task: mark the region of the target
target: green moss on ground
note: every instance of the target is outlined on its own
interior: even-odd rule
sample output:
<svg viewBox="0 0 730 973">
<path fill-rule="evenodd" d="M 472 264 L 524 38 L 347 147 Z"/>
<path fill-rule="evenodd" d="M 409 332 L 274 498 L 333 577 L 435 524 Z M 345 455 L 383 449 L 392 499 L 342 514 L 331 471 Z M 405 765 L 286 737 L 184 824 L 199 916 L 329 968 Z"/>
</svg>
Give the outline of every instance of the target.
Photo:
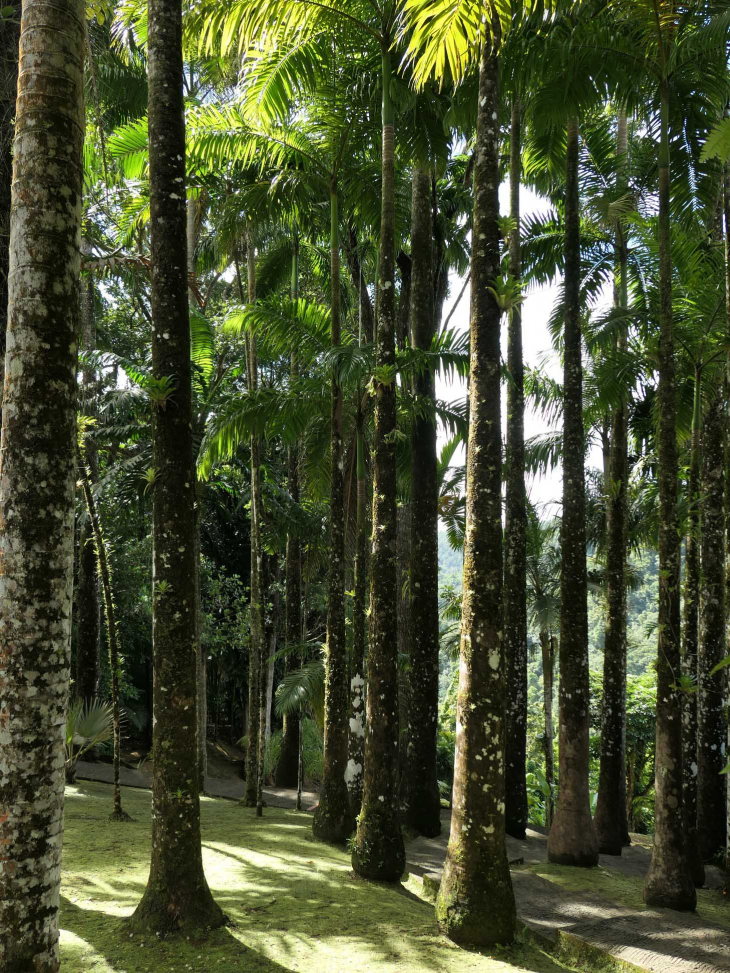
<svg viewBox="0 0 730 973">
<path fill-rule="evenodd" d="M 613 869 L 604 868 L 582 869 L 545 863 L 528 866 L 529 870 L 565 889 L 579 893 L 588 892 L 635 910 L 643 912 L 646 908 L 643 902 L 643 877 L 626 875 Z M 697 889 L 697 915 L 708 922 L 723 926 L 730 927 L 730 902 L 719 890 Z"/>
<path fill-rule="evenodd" d="M 85 781 L 67 789 L 61 916 L 62 973 L 280 973 L 287 970 L 314 973 L 511 973 L 518 971 L 554 973 L 568 968 L 527 942 L 489 954 L 467 953 L 437 935 L 433 909 L 409 890 L 375 885 L 354 879 L 347 852 L 313 842 L 310 815 L 268 807 L 259 820 L 254 812 L 227 800 L 202 800 L 203 841 L 206 873 L 214 895 L 232 922 L 229 927 L 198 939 L 131 937 L 124 924 L 144 890 L 148 872 L 150 835 L 150 792 L 124 788 L 123 806 L 136 818 L 133 823 L 110 823 L 111 787 Z"/>
</svg>

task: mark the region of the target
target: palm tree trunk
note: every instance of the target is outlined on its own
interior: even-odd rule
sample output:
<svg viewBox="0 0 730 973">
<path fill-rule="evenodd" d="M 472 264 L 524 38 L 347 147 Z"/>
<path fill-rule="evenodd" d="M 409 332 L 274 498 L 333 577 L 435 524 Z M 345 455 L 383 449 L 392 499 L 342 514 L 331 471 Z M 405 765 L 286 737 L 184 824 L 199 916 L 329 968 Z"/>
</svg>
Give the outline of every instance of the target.
<svg viewBox="0 0 730 973">
<path fill-rule="evenodd" d="M 626 674 L 626 594 L 625 571 L 626 561 L 628 473 L 627 434 L 627 406 L 623 401 L 613 410 L 610 437 L 609 474 L 604 484 L 606 500 L 607 526 L 606 546 L 607 606 L 604 648 L 603 697 L 601 720 L 601 748 L 599 785 L 594 825 L 600 854 L 620 855 L 627 838 L 625 770 Z M 620 224 L 616 230 L 615 246 L 618 283 L 615 303 L 621 310 L 628 306 L 628 260 L 623 228 Z M 625 187 L 625 164 L 627 149 L 627 118 L 625 112 L 619 112 L 617 148 L 619 186 Z M 626 330 L 623 325 L 617 345 L 623 352 L 626 348 Z"/>
<path fill-rule="evenodd" d="M 655 795 L 655 829 L 652 859 L 644 888 L 644 900 L 647 905 L 692 910 L 696 907 L 696 893 L 684 848 L 682 798 L 682 771 L 681 704 L 675 678 L 680 671 L 680 542 L 678 534 L 677 499 L 676 383 L 674 355 L 670 221 L 669 84 L 664 78 L 661 83 L 661 130 L 659 152 L 659 205 L 658 228 L 660 296 L 658 476 L 659 480 L 659 581 Z"/>
<path fill-rule="evenodd" d="M 295 530 L 287 535 L 285 575 L 285 638 L 287 649 L 284 672 L 291 673 L 297 666 L 297 656 L 292 651 L 293 646 L 300 644 L 302 636 L 301 629 L 301 542 Z M 293 712 L 284 716 L 280 756 L 275 775 L 275 782 L 278 787 L 297 788 L 300 712 Z M 287 461 L 287 474 L 289 494 L 293 504 L 298 505 L 300 501 L 299 466 L 299 449 L 296 443 L 289 447 Z M 299 296 L 299 272 L 298 268 L 299 246 L 298 236 L 295 230 L 293 239 L 291 301 L 297 301 Z M 297 381 L 299 372 L 296 350 L 292 349 L 291 356 L 290 377 L 292 384 Z"/>
<path fill-rule="evenodd" d="M 87 700 L 97 696 L 99 688 L 100 658 L 100 615 L 98 563 L 94 548 L 94 539 L 91 524 L 86 521 L 78 530 L 79 561 L 75 607 L 77 620 L 75 694 L 78 699 Z M 91 272 L 81 283 L 81 342 L 85 351 L 90 351 L 95 347 L 94 288 Z M 94 411 L 93 400 L 95 391 L 96 375 L 93 369 L 85 368 L 82 374 L 85 402 L 84 410 L 87 415 Z M 92 484 L 98 479 L 98 457 L 96 444 L 89 440 L 86 446 L 86 457 Z"/>
<path fill-rule="evenodd" d="M 567 128 L 565 275 L 563 484 L 561 595 L 561 630 L 559 706 L 559 787 L 557 808 L 548 843 L 548 858 L 553 863 L 588 867 L 598 864 L 598 849 L 591 816 L 588 783 L 589 761 L 589 696 L 584 458 L 585 446 L 582 405 L 582 346 L 580 320 L 580 223 L 578 169 L 579 149 L 578 119 L 570 119 Z"/>
<path fill-rule="evenodd" d="M 63 821 L 65 723 L 69 681 L 73 567 L 76 428 L 76 384 L 82 194 L 84 7 L 78 0 L 39 0 L 24 9 L 19 58 L 27 65 L 18 83 L 9 261 L 6 372 L 3 401 L 2 472 L 0 479 L 0 618 L 2 670 L 3 737 L 0 779 L 0 839 L 4 867 L 0 871 L 0 964 L 4 969 L 51 973 L 58 972 L 58 912 Z"/>
<path fill-rule="evenodd" d="M 548 632 L 542 631 L 539 635 L 542 657 L 543 682 L 544 724 L 543 742 L 545 763 L 545 778 L 550 791 L 546 806 L 545 821 L 546 829 L 550 830 L 554 816 L 554 803 L 553 799 L 554 785 L 554 739 L 553 716 L 554 670 L 555 655 L 554 638 Z"/>
<path fill-rule="evenodd" d="M 412 489 L 410 587 L 410 693 L 404 789 L 404 819 L 411 831 L 434 838 L 441 833 L 441 809 L 436 766 L 436 750 L 438 719 L 439 639 L 437 429 L 432 413 L 435 396 L 434 376 L 430 369 L 416 375 L 414 393 L 423 406 L 414 420 L 412 436 Z M 430 350 L 435 333 L 433 295 L 431 177 L 427 169 L 415 167 L 413 173 L 411 247 L 411 344 L 415 349 Z"/>
<path fill-rule="evenodd" d="M 728 759 L 722 750 L 728 729 L 724 713 L 726 695 L 726 670 L 711 675 L 713 669 L 725 656 L 724 634 L 725 618 L 724 585 L 724 449 L 724 400 L 720 386 L 713 396 L 706 413 L 703 431 L 702 521 L 699 668 L 698 672 L 697 827 L 700 854 L 704 861 L 724 852 L 726 839 L 725 784 L 723 771 Z"/>
<path fill-rule="evenodd" d="M 522 356 L 522 330 L 521 311 L 518 304 L 510 312 L 508 328 L 508 368 L 510 375 L 507 390 L 507 449 L 504 594 L 504 635 L 507 672 L 505 818 L 506 833 L 520 839 L 525 837 L 527 821 L 526 759 L 527 731 L 527 626 L 526 603 L 526 495 L 524 473 L 524 372 Z M 521 155 L 521 111 L 519 101 L 515 99 L 511 113 L 510 154 L 510 214 L 512 222 L 509 239 L 510 273 L 518 281 L 521 277 L 520 210 Z"/>
<path fill-rule="evenodd" d="M 121 801 L 120 778 L 121 735 L 120 716 L 119 683 L 121 672 L 118 645 L 118 631 L 107 548 L 98 511 L 91 487 L 90 471 L 82 451 L 80 472 L 83 492 L 91 527 L 95 551 L 100 572 L 104 600 L 111 680 L 111 690 L 113 717 L 113 812 L 110 820 L 127 821 L 131 820 L 130 816 L 123 811 Z"/>
<path fill-rule="evenodd" d="M 367 487 L 364 439 L 362 429 L 362 415 L 358 415 L 357 448 L 357 503 L 356 546 L 354 576 L 353 622 L 353 639 L 350 672 L 350 713 L 348 747 L 348 762 L 346 776 L 349 794 L 351 813 L 356 819 L 360 812 L 362 801 L 365 730 L 365 664 L 367 605 L 368 558 L 367 505 Z"/>
<path fill-rule="evenodd" d="M 690 463 L 688 487 L 689 505 L 689 521 L 686 542 L 683 611 L 683 639 L 681 661 L 682 674 L 696 682 L 698 670 L 700 555 L 701 428 L 702 422 L 701 371 L 698 367 L 695 371 L 694 401 L 690 453 Z M 686 855 L 695 885 L 700 888 L 704 883 L 705 873 L 699 850 L 697 830 L 697 695 L 693 692 L 684 692 L 681 697 L 682 711 L 682 782 L 683 826 Z"/>
<path fill-rule="evenodd" d="M 185 129 L 182 84 L 182 10 L 180 0 L 150 0 L 148 9 L 150 224 L 152 276 L 152 365 L 155 378 L 175 377 L 169 400 L 153 410 L 154 465 L 156 474 L 153 496 L 153 614 L 154 690 L 152 856 L 147 888 L 131 920 L 135 929 L 162 933 L 174 929 L 197 929 L 223 924 L 224 917 L 209 891 L 202 864 L 198 775 L 190 772 L 189 755 L 197 753 L 197 681 L 195 643 L 195 474 L 193 450 L 189 312 L 187 290 L 185 183 Z"/>
<path fill-rule="evenodd" d="M 320 800 L 313 819 L 313 835 L 324 841 L 343 843 L 352 832 L 353 823 L 346 780 L 348 757 L 348 672 L 345 621 L 345 521 L 343 448 L 342 443 L 342 418 L 343 400 L 341 384 L 334 375 L 332 382 L 329 563 L 323 776 Z M 341 344 L 339 220 L 337 188 L 334 184 L 331 193 L 331 341 L 333 349 Z"/>
<path fill-rule="evenodd" d="M 18 73 L 18 48 L 20 32 L 20 2 L 11 20 L 3 20 L 3 29 L 0 41 L 0 389 L 4 380 L 5 334 L 7 320 L 8 290 L 9 242 L 11 208 L 12 156 Z"/>
<path fill-rule="evenodd" d="M 394 116 L 390 90 L 391 80 L 390 39 L 384 38 L 381 50 L 382 74 L 382 200 L 375 344 L 376 372 L 375 396 L 371 586 L 371 623 L 367 681 L 368 697 L 363 796 L 352 860 L 354 871 L 363 877 L 387 881 L 399 881 L 405 867 L 405 852 L 396 808 L 398 721 L 397 672 L 397 583 L 396 542 L 396 466 L 395 443 L 396 421 L 395 342 L 395 170 Z"/>
<path fill-rule="evenodd" d="M 441 930 L 456 943 L 478 947 L 512 942 L 515 928 L 515 904 L 505 846 L 504 781 L 506 669 L 502 637 L 501 405 L 500 400 L 500 310 L 490 290 L 499 271 L 499 62 L 488 40 L 484 40 L 480 66 L 474 175 L 473 247 L 471 269 L 469 428 L 467 451 L 467 498 L 463 577 L 462 624 L 452 822 L 443 875 L 436 904 L 436 914 Z"/>
</svg>

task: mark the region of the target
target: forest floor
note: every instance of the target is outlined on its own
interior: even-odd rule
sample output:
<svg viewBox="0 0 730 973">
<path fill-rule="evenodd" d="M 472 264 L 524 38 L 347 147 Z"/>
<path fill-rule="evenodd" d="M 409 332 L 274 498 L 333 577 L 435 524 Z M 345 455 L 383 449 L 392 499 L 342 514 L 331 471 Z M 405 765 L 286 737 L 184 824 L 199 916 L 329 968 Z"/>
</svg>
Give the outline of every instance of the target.
<svg viewBox="0 0 730 973">
<path fill-rule="evenodd" d="M 448 841 L 449 812 L 443 811 L 443 833 L 439 839 L 418 838 L 407 845 L 409 879 L 401 890 L 371 886 L 353 879 L 346 853 L 312 842 L 309 819 L 290 810 L 294 806 L 293 791 L 266 789 L 267 808 L 262 822 L 244 808 L 231 809 L 230 801 L 203 799 L 204 845 L 208 856 L 229 841 L 236 860 L 259 869 L 262 854 L 281 883 L 281 897 L 261 903 L 254 900 L 272 888 L 269 881 L 255 894 L 256 880 L 244 874 L 237 885 L 222 877 L 223 905 L 235 922 L 226 935 L 252 947 L 259 958 L 249 957 L 243 967 L 256 971 L 299 970 L 317 973 L 346 973 L 424 970 L 484 973 L 520 969 L 551 973 L 560 969 L 640 969 L 658 973 L 713 973 L 730 970 L 730 902 L 723 896 L 724 876 L 717 868 L 708 867 L 706 887 L 698 892 L 698 908 L 695 916 L 645 908 L 642 901 L 643 881 L 650 861 L 651 838 L 636 835 L 620 859 L 601 856 L 599 868 L 587 870 L 550 865 L 546 860 L 546 836 L 530 828 L 526 842 L 508 841 L 518 912 L 526 930 L 518 954 L 484 957 L 458 950 L 435 935 L 432 909 L 424 905 L 438 880 Z M 156 965 L 116 965 L 65 965 L 64 971 L 165 971 L 214 969 L 207 948 L 202 967 L 191 962 L 195 950 L 182 966 L 164 958 Z M 208 791 L 229 797 L 241 797 L 244 783 L 230 774 L 230 759 L 223 753 L 209 757 Z M 142 788 L 149 785 L 149 766 L 123 769 L 122 781 Z M 110 767 L 97 763 L 80 767 L 80 774 L 101 781 L 111 780 Z M 147 832 L 149 793 L 125 788 L 125 800 L 141 804 Z M 135 859 L 140 895 L 146 875 L 147 839 Z M 80 785 L 81 792 L 107 801 L 110 789 L 92 783 Z M 205 865 L 215 891 L 222 866 L 219 858 Z M 315 792 L 304 792 L 303 808 L 310 809 L 318 798 Z M 264 928 L 274 928 L 270 943 L 262 950 L 260 943 Z M 240 957 L 230 967 L 222 957 L 220 971 L 240 969 Z M 73 822 L 73 790 L 69 790 L 69 823 Z M 118 900 L 112 912 L 120 916 L 123 902 Z M 312 917 L 322 917 L 324 928 L 311 923 Z M 302 856 L 306 856 L 304 880 L 300 869 Z M 234 909 L 226 903 L 231 896 L 238 904 Z M 237 931 L 240 913 L 243 917 L 240 938 Z M 312 896 L 305 908 L 301 897 Z M 253 927 L 256 943 L 248 941 Z"/>
<path fill-rule="evenodd" d="M 410 885 L 394 887 L 360 881 L 352 874 L 348 852 L 313 841 L 309 814 L 269 806 L 259 819 L 252 810 L 222 799 L 201 799 L 204 861 L 208 883 L 231 923 L 204 939 L 131 936 L 124 925 L 145 887 L 149 864 L 150 824 L 150 792 L 140 789 L 123 788 L 123 805 L 135 820 L 130 823 L 110 823 L 112 789 L 105 783 L 83 781 L 67 788 L 60 922 L 62 973 L 284 973 L 291 970 L 306 973 L 483 973 L 559 973 L 564 970 L 598 970 L 599 966 L 562 963 L 525 938 L 510 949 L 483 954 L 461 950 L 437 934 L 432 906 L 419 897 Z"/>
</svg>

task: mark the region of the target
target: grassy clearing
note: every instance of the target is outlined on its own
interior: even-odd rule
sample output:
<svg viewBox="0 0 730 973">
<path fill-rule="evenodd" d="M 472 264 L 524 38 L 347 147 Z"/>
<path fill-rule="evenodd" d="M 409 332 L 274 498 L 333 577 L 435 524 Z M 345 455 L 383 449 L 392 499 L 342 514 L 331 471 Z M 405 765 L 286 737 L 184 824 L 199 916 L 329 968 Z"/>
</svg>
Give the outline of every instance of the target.
<svg viewBox="0 0 730 973">
<path fill-rule="evenodd" d="M 124 808 L 136 818 L 132 824 L 110 823 L 111 790 L 107 785 L 83 782 L 67 789 L 64 858 L 61 906 L 62 973 L 279 973 L 290 970 L 305 973 L 509 973 L 514 970 L 553 973 L 569 969 L 526 942 L 487 956 L 461 950 L 437 935 L 432 908 L 408 890 L 379 886 L 354 879 L 346 852 L 313 842 L 309 815 L 277 809 L 266 809 L 264 819 L 230 801 L 204 799 L 202 803 L 205 869 L 213 892 L 232 924 L 205 939 L 130 937 L 124 922 L 143 892 L 148 872 L 150 831 L 150 793 L 124 789 Z"/>
</svg>

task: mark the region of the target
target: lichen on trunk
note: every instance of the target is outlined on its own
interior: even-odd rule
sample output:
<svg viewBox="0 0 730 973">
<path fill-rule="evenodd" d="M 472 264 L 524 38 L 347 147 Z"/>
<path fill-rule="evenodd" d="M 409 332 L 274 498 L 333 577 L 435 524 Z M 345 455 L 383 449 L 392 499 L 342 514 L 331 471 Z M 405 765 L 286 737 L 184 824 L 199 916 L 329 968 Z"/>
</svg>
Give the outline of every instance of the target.
<svg viewBox="0 0 730 973">
<path fill-rule="evenodd" d="M 711 397 L 706 411 L 703 432 L 702 516 L 699 661 L 698 672 L 698 727 L 697 750 L 698 783 L 697 804 L 697 832 L 700 855 L 704 861 L 723 854 L 726 840 L 725 783 L 723 772 L 728 760 L 723 747 L 727 732 L 726 707 L 727 675 L 725 670 L 713 671 L 726 655 L 724 640 L 725 613 L 724 512 L 724 400 L 720 383 L 710 391 Z"/>
<path fill-rule="evenodd" d="M 519 840 L 525 837 L 527 820 L 526 757 L 527 735 L 527 618 L 526 595 L 526 512 L 524 414 L 524 370 L 522 348 L 522 323 L 521 310 L 518 304 L 509 311 L 507 364 L 509 373 L 507 388 L 507 425 L 504 588 L 504 638 L 507 673 L 505 799 L 506 832 Z M 520 205 L 521 159 L 521 105 L 516 98 L 512 104 L 510 134 L 510 197 L 509 272 L 516 281 L 521 279 Z"/>
<path fill-rule="evenodd" d="M 644 900 L 647 905 L 694 911 L 696 905 L 696 894 L 684 847 L 682 811 L 682 775 L 681 704 L 675 676 L 680 670 L 680 543 L 678 531 L 677 492 L 676 382 L 674 352 L 670 214 L 669 83 L 664 78 L 660 90 L 659 200 L 658 231 L 660 308 L 659 323 L 659 427 L 658 432 L 659 484 L 659 577 L 655 799 L 655 826 L 652 859 L 644 887 Z"/>
<path fill-rule="evenodd" d="M 195 482 L 186 241 L 185 128 L 183 99 L 182 12 L 180 0 L 148 0 L 148 40 L 151 291 L 152 327 L 152 369 L 155 379 L 171 381 L 169 398 L 153 406 L 153 457 L 155 476 L 153 491 L 153 623 L 154 691 L 152 845 L 150 877 L 142 898 L 129 922 L 131 929 L 157 933 L 221 926 L 225 917 L 211 896 L 203 870 L 200 831 L 195 620 Z"/>
<path fill-rule="evenodd" d="M 572 118 L 567 123 L 567 145 L 565 219 L 564 419 L 563 440 L 563 508 L 561 530 L 561 645 L 559 657 L 559 786 L 557 807 L 548 842 L 548 860 L 558 864 L 589 867 L 598 864 L 598 849 L 590 811 L 588 776 L 589 770 L 589 692 L 585 505 L 582 340 L 580 320 L 580 222 L 578 173 L 579 143 L 578 119 Z"/>
<path fill-rule="evenodd" d="M 426 368 L 415 376 L 413 389 L 418 407 L 412 430 L 412 487 L 410 557 L 410 691 L 404 789 L 404 821 L 410 829 L 429 838 L 441 833 L 441 808 L 436 765 L 436 751 L 438 719 L 439 639 L 437 429 L 434 412 L 435 386 L 433 371 Z M 428 170 L 417 166 L 413 170 L 412 185 L 410 340 L 413 349 L 430 350 L 436 329 L 433 302 L 433 220 L 431 204 L 431 176 Z"/>
<path fill-rule="evenodd" d="M 464 556 L 462 618 L 451 831 L 435 912 L 441 930 L 456 943 L 477 947 L 511 943 L 515 929 L 515 904 L 505 846 L 504 764 L 505 756 L 505 662 L 502 635 L 501 407 L 500 398 L 500 310 L 491 290 L 499 273 L 499 61 L 489 41 L 484 39 L 480 65 L 474 175 L 473 245 L 471 267 L 469 430 L 467 449 L 467 499 Z"/>
<path fill-rule="evenodd" d="M 352 855 L 353 868 L 360 876 L 385 881 L 399 881 L 405 867 L 405 852 L 396 806 L 398 722 L 397 669 L 396 457 L 395 296 L 395 148 L 393 108 L 390 95 L 391 71 L 390 38 L 383 38 L 381 43 L 382 87 L 382 194 L 375 346 L 376 372 L 374 387 L 373 504 L 371 562 L 371 622 L 367 677 L 368 686 L 363 798 Z"/>
<path fill-rule="evenodd" d="M 39 0 L 25 6 L 21 26 L 10 233 L 5 371 L 0 459 L 0 828 L 0 969 L 20 973 L 58 973 L 58 915 L 63 824 L 65 723 L 70 677 L 76 435 L 76 387 L 82 194 L 84 7 L 79 0 Z"/>
</svg>

